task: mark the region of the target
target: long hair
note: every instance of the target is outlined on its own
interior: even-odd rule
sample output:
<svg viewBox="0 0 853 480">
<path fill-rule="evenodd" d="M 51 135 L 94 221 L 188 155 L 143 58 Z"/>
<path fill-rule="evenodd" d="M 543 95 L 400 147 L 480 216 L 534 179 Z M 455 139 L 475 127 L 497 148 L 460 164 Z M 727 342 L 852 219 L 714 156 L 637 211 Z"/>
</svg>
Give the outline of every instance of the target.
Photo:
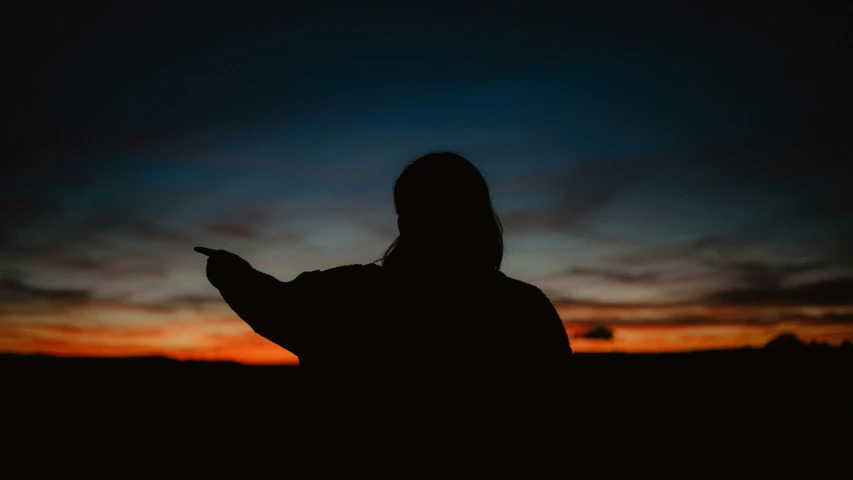
<svg viewBox="0 0 853 480">
<path fill-rule="evenodd" d="M 449 264 L 457 267 L 478 270 L 500 270 L 503 254 L 503 227 L 493 207 L 487 183 L 480 171 L 470 162 L 458 154 L 447 152 L 437 152 L 425 155 L 407 165 L 395 182 L 393 189 L 395 210 L 398 216 L 399 235 L 388 248 L 381 259 L 382 266 L 395 268 L 412 266 L 416 264 Z"/>
</svg>

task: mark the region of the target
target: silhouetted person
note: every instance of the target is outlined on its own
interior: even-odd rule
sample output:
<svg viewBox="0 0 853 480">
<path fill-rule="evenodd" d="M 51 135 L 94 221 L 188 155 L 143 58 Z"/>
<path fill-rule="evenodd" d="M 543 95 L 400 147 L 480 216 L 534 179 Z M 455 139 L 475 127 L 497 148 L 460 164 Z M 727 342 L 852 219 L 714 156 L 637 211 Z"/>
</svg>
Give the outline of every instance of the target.
<svg viewBox="0 0 853 480">
<path fill-rule="evenodd" d="M 323 271 L 308 271 L 285 283 L 252 268 L 247 261 L 229 252 L 196 247 L 196 251 L 208 255 L 207 276 L 233 310 L 259 334 L 297 355 L 303 367 L 363 367 L 369 369 L 404 369 L 418 366 L 463 369 L 501 366 L 520 367 L 555 367 L 567 365 L 571 350 L 565 328 L 548 298 L 538 288 L 500 273 L 503 254 L 502 225 L 494 211 L 486 181 L 475 166 L 459 155 L 444 152 L 427 154 L 408 165 L 393 185 L 399 235 L 378 264 L 342 266 Z"/>
</svg>

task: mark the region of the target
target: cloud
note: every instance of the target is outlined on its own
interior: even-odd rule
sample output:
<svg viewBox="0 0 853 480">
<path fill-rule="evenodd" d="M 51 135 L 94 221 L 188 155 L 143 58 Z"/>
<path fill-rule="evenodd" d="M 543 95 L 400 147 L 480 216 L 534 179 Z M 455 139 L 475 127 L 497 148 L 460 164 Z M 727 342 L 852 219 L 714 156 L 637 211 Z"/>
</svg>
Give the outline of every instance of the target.
<svg viewBox="0 0 853 480">
<path fill-rule="evenodd" d="M 603 259 L 606 263 L 620 266 L 624 265 L 641 266 L 658 266 L 663 263 L 676 262 L 700 262 L 708 256 L 717 256 L 724 252 L 732 251 L 742 246 L 742 240 L 714 235 L 704 235 L 694 240 L 672 243 L 659 243 L 652 246 L 639 246 Z"/>
<path fill-rule="evenodd" d="M 197 309 L 215 305 L 221 305 L 225 303 L 220 295 L 186 294 L 181 294 L 165 299 L 156 303 L 156 305 L 168 308 L 177 308 L 188 307 Z"/>
<path fill-rule="evenodd" d="M 574 276 L 588 276 L 599 277 L 611 281 L 622 283 L 639 283 L 654 282 L 661 279 L 661 274 L 656 272 L 631 273 L 595 268 L 584 268 L 572 268 L 567 271 L 565 275 Z"/>
<path fill-rule="evenodd" d="M 32 197 L 11 197 L 21 209 L 6 209 L 17 213 L 2 212 L 0 216 L 10 228 L 0 233 L 0 261 L 5 267 L 0 277 L 14 272 L 30 272 L 34 269 L 80 273 L 87 279 L 110 279 L 120 283 L 126 280 L 143 280 L 147 278 L 164 278 L 189 265 L 192 246 L 208 241 L 230 240 L 251 241 L 251 249 L 280 242 L 292 243 L 299 240 L 299 234 L 283 221 L 283 228 L 272 227 L 265 231 L 265 227 L 272 225 L 280 217 L 267 205 L 251 207 L 235 203 L 217 208 L 223 220 L 208 222 L 202 212 L 196 212 L 190 217 L 179 220 L 174 211 L 160 212 L 148 202 L 131 203 L 121 206 L 99 203 L 64 205 L 40 198 L 35 191 Z M 173 199 L 179 205 L 181 199 Z"/>
<path fill-rule="evenodd" d="M 128 313 L 147 322 L 158 321 L 168 318 L 170 323 L 181 323 L 189 319 L 184 315 L 192 309 L 197 313 L 203 313 L 211 318 L 218 318 L 227 308 L 220 295 L 192 294 L 179 294 L 157 300 L 136 300 L 120 295 L 107 298 L 98 297 L 93 290 L 80 288 L 61 288 L 37 286 L 12 278 L 0 279 L 0 313 L 17 316 L 21 318 L 49 318 L 52 323 L 90 321 L 88 317 L 111 318 L 116 315 L 123 316 Z M 9 318 L 0 318 L 0 324 L 6 324 Z M 236 315 L 230 315 L 228 322 L 234 321 Z"/>
<path fill-rule="evenodd" d="M 71 342 L 76 339 L 84 338 L 90 340 L 96 339 L 119 340 L 149 340 L 162 338 L 184 327 L 176 327 L 170 328 L 166 326 L 153 327 L 102 325 L 77 325 L 56 323 L 0 322 L 0 333 L 6 338 L 17 336 L 23 338 L 54 338 L 59 337 L 66 341 Z"/>
<path fill-rule="evenodd" d="M 88 248 L 97 248 L 101 250 L 112 245 L 104 241 L 107 236 L 120 236 L 127 239 L 166 244 L 186 244 L 193 237 L 192 225 L 186 225 L 178 228 L 160 223 L 157 211 L 146 211 L 150 202 L 119 207 L 93 200 L 88 204 L 63 204 L 55 200 L 49 200 L 45 192 L 35 190 L 28 196 L 9 197 L 3 200 L 13 202 L 16 206 L 14 214 L 6 213 L 0 215 L 5 225 L 12 227 L 0 245 L 0 253 L 30 253 L 42 255 L 53 250 L 65 252 Z M 125 201 L 127 197 L 110 199 Z M 63 225 L 61 229 L 55 228 L 59 224 Z"/>
<path fill-rule="evenodd" d="M 217 322 L 198 322 L 190 324 L 171 323 L 152 326 L 100 325 L 36 324 L 28 322 L 0 322 L 0 351 L 22 353 L 39 353 L 52 355 L 95 356 L 164 356 L 177 359 L 194 360 L 234 360 L 246 363 L 298 363 L 294 355 L 251 331 L 246 325 L 236 331 L 232 325 L 241 323 L 232 321 L 227 333 L 216 333 Z"/>
<path fill-rule="evenodd" d="M 548 207 L 527 208 L 508 212 L 501 215 L 501 219 L 508 231 L 515 233 L 534 230 L 566 231 L 580 228 L 601 210 L 650 172 L 651 167 L 645 166 L 641 167 L 637 161 L 632 162 L 621 160 L 596 162 L 593 158 L 587 163 L 575 163 L 559 171 L 514 181 L 515 188 L 532 188 L 549 190 L 557 193 L 558 202 Z"/>
<path fill-rule="evenodd" d="M 774 245 L 751 241 L 747 238 L 706 235 L 695 240 L 629 249 L 625 252 L 599 258 L 596 266 L 569 269 L 566 273 L 611 281 L 615 287 L 651 284 L 657 288 L 667 288 L 669 293 L 681 292 L 677 298 L 689 301 L 720 303 L 732 302 L 743 303 L 751 296 L 763 304 L 769 304 L 776 298 L 784 305 L 799 304 L 801 300 L 848 304 L 842 297 L 831 300 L 816 298 L 822 294 L 788 286 L 823 278 L 846 277 L 852 273 L 851 266 L 834 253 L 822 248 L 816 256 L 804 251 L 805 260 L 790 260 L 784 255 L 775 253 Z M 814 289 L 821 290 L 833 287 L 831 282 Z"/>
<path fill-rule="evenodd" d="M 713 304 L 720 305 L 817 305 L 829 306 L 853 305 L 853 277 L 842 277 L 789 287 L 775 286 L 737 288 L 721 291 L 708 295 L 704 300 Z"/>
<path fill-rule="evenodd" d="M 0 279 L 0 304 L 19 303 L 30 303 L 43 301 L 59 303 L 76 303 L 88 301 L 92 298 L 92 292 L 84 289 L 52 288 L 28 285 L 18 280 L 7 278 L 5 279 Z"/>
<path fill-rule="evenodd" d="M 588 331 L 579 337 L 586 339 L 599 340 L 611 340 L 615 337 L 613 331 L 608 328 L 604 326 L 599 326 Z"/>
<path fill-rule="evenodd" d="M 777 263 L 771 263 L 765 260 L 739 260 L 738 255 L 744 248 L 756 244 L 749 236 L 727 235 L 704 235 L 692 240 L 674 243 L 667 243 L 650 246 L 642 246 L 626 252 L 617 254 L 606 260 L 608 264 L 640 266 L 652 266 L 664 263 L 689 261 L 750 283 L 772 283 L 786 276 L 810 272 L 833 266 L 834 262 L 824 260 L 799 262 L 781 261 Z"/>
<path fill-rule="evenodd" d="M 853 323 L 853 313 L 830 313 L 832 314 L 821 315 L 815 319 L 821 322 L 834 323 Z"/>
<path fill-rule="evenodd" d="M 585 326 L 591 328 L 601 325 L 690 325 L 753 324 L 769 325 L 790 322 L 819 324 L 846 323 L 853 319 L 853 304 L 840 306 L 828 305 L 824 306 L 806 305 L 737 305 L 711 304 L 707 302 L 692 302 L 665 304 L 616 304 L 581 302 L 554 302 L 554 306 L 563 321 L 568 324 Z"/>
<path fill-rule="evenodd" d="M 831 262 L 820 261 L 772 264 L 758 261 L 731 261 L 703 260 L 702 263 L 716 269 L 726 275 L 733 277 L 739 281 L 756 288 L 773 289 L 779 289 L 789 277 L 794 275 L 812 272 L 834 266 Z"/>
<path fill-rule="evenodd" d="M 0 258 L 5 258 L 9 264 L 22 268 L 42 267 L 97 275 L 101 277 L 124 278 L 165 277 L 168 273 L 173 260 L 167 251 L 145 252 L 131 249 L 107 242 L 97 237 L 73 240 L 66 233 L 60 238 L 55 238 L 55 242 L 29 245 L 17 245 L 0 252 Z"/>
</svg>

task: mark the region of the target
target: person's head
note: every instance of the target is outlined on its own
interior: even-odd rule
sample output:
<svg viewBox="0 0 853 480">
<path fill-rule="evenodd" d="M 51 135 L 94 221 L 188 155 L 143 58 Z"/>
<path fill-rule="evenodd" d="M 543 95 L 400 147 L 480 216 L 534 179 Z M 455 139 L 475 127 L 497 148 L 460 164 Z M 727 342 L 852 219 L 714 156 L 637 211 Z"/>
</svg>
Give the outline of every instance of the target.
<svg viewBox="0 0 853 480">
<path fill-rule="evenodd" d="M 503 256 L 502 226 L 493 208 L 487 183 L 478 169 L 470 162 L 459 155 L 447 151 L 424 155 L 408 165 L 394 183 L 394 199 L 399 235 L 387 250 L 382 259 L 383 266 L 405 266 L 428 265 L 453 266 L 472 269 L 499 270 Z"/>
</svg>

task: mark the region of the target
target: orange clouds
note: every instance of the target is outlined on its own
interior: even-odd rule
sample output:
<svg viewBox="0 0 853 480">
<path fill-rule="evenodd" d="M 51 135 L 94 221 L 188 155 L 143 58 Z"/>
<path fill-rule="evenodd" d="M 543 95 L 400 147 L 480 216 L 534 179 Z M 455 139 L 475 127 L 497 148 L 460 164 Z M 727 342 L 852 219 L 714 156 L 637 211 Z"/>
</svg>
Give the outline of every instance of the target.
<svg viewBox="0 0 853 480">
<path fill-rule="evenodd" d="M 259 364 L 298 364 L 295 356 L 254 333 L 236 317 L 226 322 L 237 328 L 231 334 L 210 333 L 211 327 L 215 327 L 220 321 L 216 319 L 189 324 L 166 325 L 150 328 L 107 325 L 84 327 L 60 324 L 25 324 L 4 322 L 0 323 L 0 351 L 31 354 L 35 353 L 68 356 L 163 356 L 184 360 L 212 360 Z"/>
<path fill-rule="evenodd" d="M 615 352 L 638 353 L 677 352 L 701 350 L 753 347 L 759 348 L 781 333 L 792 332 L 806 342 L 815 341 L 837 344 L 846 338 L 853 339 L 853 324 L 819 324 L 808 322 L 783 322 L 772 324 L 725 323 L 719 324 L 654 324 L 610 325 L 615 337 L 608 341 L 578 338 L 580 335 L 591 327 L 583 324 L 567 324 L 567 329 L 575 352 Z"/>
<path fill-rule="evenodd" d="M 837 344 L 846 338 L 853 339 L 853 322 L 837 320 L 841 318 L 853 319 L 853 306 L 830 307 L 822 306 L 724 306 L 702 305 L 609 305 L 587 304 L 556 304 L 556 308 L 565 324 L 575 352 L 616 352 L 639 353 L 672 352 L 749 347 L 761 347 L 780 333 L 793 332 L 805 341 L 816 341 Z M 615 336 L 611 341 L 579 338 L 593 327 L 607 324 Z"/>
<path fill-rule="evenodd" d="M 651 305 L 645 304 L 633 305 L 601 304 L 589 303 L 585 304 L 557 303 L 555 307 L 564 322 L 586 321 L 641 323 L 666 322 L 684 323 L 703 322 L 745 322 L 766 321 L 771 322 L 798 317 L 803 319 L 810 318 L 818 318 L 830 315 L 853 315 L 853 306 L 736 306 L 675 304 Z"/>
</svg>

